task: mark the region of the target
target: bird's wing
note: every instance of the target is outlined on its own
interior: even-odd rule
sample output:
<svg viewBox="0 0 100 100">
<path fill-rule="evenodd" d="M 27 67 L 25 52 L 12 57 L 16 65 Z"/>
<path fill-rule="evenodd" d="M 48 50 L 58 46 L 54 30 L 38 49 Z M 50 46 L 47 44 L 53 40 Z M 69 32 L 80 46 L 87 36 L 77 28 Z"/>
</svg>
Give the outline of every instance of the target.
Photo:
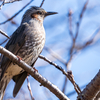
<svg viewBox="0 0 100 100">
<path fill-rule="evenodd" d="M 13 92 L 13 96 L 15 97 L 20 89 L 27 76 L 28 75 L 26 71 L 24 71 L 24 72 L 20 74 L 13 77 L 13 81 L 15 82 L 15 86 Z M 33 67 L 37 59 L 36 59 L 31 66 Z"/>
<path fill-rule="evenodd" d="M 13 92 L 13 96 L 15 97 L 20 89 L 27 76 L 27 72 L 26 71 L 22 73 L 17 76 L 13 77 L 14 80 L 16 78 L 15 82 L 16 82 Z"/>
<path fill-rule="evenodd" d="M 26 38 L 25 32 L 26 24 L 24 24 L 20 26 L 13 34 L 11 38 L 8 42 L 6 46 L 5 47 L 5 48 L 14 54 L 17 55 L 18 52 L 25 42 L 25 36 Z M 3 55 L 1 62 L 1 66 L 0 67 L 1 71 L 0 75 L 1 73 L 0 80 L 1 80 L 6 70 L 9 66 L 11 64 L 11 60 L 8 59 L 10 58 L 8 58 L 4 56 Z"/>
</svg>

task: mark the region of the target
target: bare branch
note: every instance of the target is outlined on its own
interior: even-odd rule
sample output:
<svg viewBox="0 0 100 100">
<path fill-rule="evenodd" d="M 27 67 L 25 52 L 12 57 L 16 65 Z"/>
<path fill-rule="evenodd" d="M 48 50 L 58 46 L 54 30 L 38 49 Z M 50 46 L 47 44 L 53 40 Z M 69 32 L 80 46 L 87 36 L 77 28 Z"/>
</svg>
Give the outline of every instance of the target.
<svg viewBox="0 0 100 100">
<path fill-rule="evenodd" d="M 33 0 L 32 0 L 28 3 L 19 11 L 10 18 L 5 21 L 1 23 L 0 24 L 1 25 L 6 23 L 11 20 L 15 17 L 28 6 Z"/>
<path fill-rule="evenodd" d="M 66 71 L 64 70 L 60 66 L 58 67 L 58 65 L 53 63 L 53 62 L 51 62 L 50 60 L 48 61 L 48 59 L 47 58 L 42 58 L 45 60 L 49 63 L 53 65 L 57 68 L 58 67 L 59 70 L 61 70 L 63 72 L 63 74 L 65 74 L 67 77 L 70 80 L 74 86 L 75 89 L 76 89 L 76 92 L 78 92 L 78 95 L 80 93 L 80 90 L 78 91 L 76 88 L 77 87 L 77 84 L 73 81 L 74 79 L 71 78 L 71 76 L 68 75 L 68 73 L 66 74 Z M 44 49 L 46 49 L 48 51 L 53 53 L 51 55 L 60 61 L 61 63 L 64 64 L 64 66 L 67 66 L 68 69 L 69 64 L 70 63 L 73 56 L 71 56 L 70 60 L 69 59 L 67 63 L 65 62 L 65 60 L 62 59 L 61 57 L 54 52 L 50 49 L 46 47 Z M 64 91 L 64 88 L 65 88 L 66 84 L 64 83 L 64 88 L 63 88 Z M 65 92 L 63 91 L 63 92 Z M 39 57 L 40 57 L 40 56 Z M 49 62 L 50 61 L 50 62 Z M 56 66 L 57 65 L 57 66 Z M 65 73 L 64 72 L 65 72 Z M 66 79 L 65 79 L 66 80 Z M 67 82 L 66 82 L 67 83 Z M 75 85 L 76 84 L 76 85 Z"/>
<path fill-rule="evenodd" d="M 94 100 L 95 96 L 97 95 L 99 90 L 100 90 L 100 69 L 99 71 L 95 77 L 94 77 L 92 81 L 91 79 L 91 81 L 82 92 L 78 95 L 77 100 Z"/>
<path fill-rule="evenodd" d="M 6 41 L 7 43 L 8 38 L 6 39 L 1 43 L 0 44 L 1 45 L 5 43 Z"/>
<path fill-rule="evenodd" d="M 36 71 L 30 66 L 25 63 L 24 61 L 20 60 L 20 64 L 19 61 L 18 57 L 11 53 L 11 52 L 0 46 L 0 53 L 1 53 L 5 56 L 9 58 L 11 61 L 17 64 L 30 74 L 31 76 L 39 82 L 42 83 L 40 84 L 47 88 L 53 93 L 61 100 L 69 100 L 69 98 L 58 89 L 57 86 L 56 86 L 49 81 L 43 77 Z"/>
<path fill-rule="evenodd" d="M 75 39 L 76 41 L 79 31 L 79 27 L 84 13 L 86 9 L 87 5 L 89 1 L 90 0 L 87 0 L 82 10 L 79 18 L 79 23 L 78 21 L 76 31 Z"/>
<path fill-rule="evenodd" d="M 58 60 L 63 64 L 64 64 L 65 67 L 66 65 L 66 61 L 56 53 L 49 48 L 45 46 L 44 49 L 49 52 L 50 52 L 52 56 Z"/>
<path fill-rule="evenodd" d="M 50 64 L 54 66 L 59 70 L 66 76 L 67 76 L 67 77 L 71 82 L 74 86 L 75 89 L 78 94 L 81 92 L 81 91 L 78 85 L 75 83 L 74 78 L 71 71 L 66 72 L 63 68 L 55 63 L 50 61 L 50 60 L 45 57 L 41 55 L 39 55 L 39 59 L 40 58 L 46 61 Z"/>
<path fill-rule="evenodd" d="M 69 18 L 69 32 L 72 39 L 73 40 L 74 39 L 72 31 L 72 10 L 69 10 L 68 16 Z"/>
<path fill-rule="evenodd" d="M 30 83 L 27 75 L 27 86 L 30 93 L 31 99 L 31 100 L 35 100 L 32 94 L 32 89 L 31 91 Z"/>
<path fill-rule="evenodd" d="M 0 44 L 1 45 L 5 43 L 6 41 L 7 43 L 8 38 L 6 39 L 1 43 Z M 11 35 L 9 39 L 10 39 L 12 35 Z"/>
<path fill-rule="evenodd" d="M 83 45 L 79 44 L 78 43 L 75 47 L 75 49 L 80 50 L 81 50 L 92 44 L 95 44 L 100 38 L 100 27 L 98 28 L 97 28 L 93 34 L 90 38 L 90 39 L 86 41 Z"/>
<path fill-rule="evenodd" d="M 71 9 L 69 9 L 68 17 L 69 25 L 69 34 L 73 42 L 74 38 L 72 30 L 72 13 L 73 13 Z M 67 78 L 65 76 L 65 78 L 62 91 L 64 93 L 66 88 L 67 82 Z M 70 58 L 66 64 L 65 63 L 66 66 L 67 71 L 68 70 L 69 64 L 72 58 L 71 56 Z"/>
<path fill-rule="evenodd" d="M 65 93 L 67 82 L 67 78 L 65 77 L 63 85 L 62 92 Z"/>
<path fill-rule="evenodd" d="M 18 27 L 19 26 L 17 22 L 13 20 L 9 21 L 12 22 L 10 23 Z M 9 19 L 9 15 L 5 14 L 7 13 L 1 12 L 4 16 L 5 17 L 8 19 Z"/>
<path fill-rule="evenodd" d="M 42 0 L 42 2 L 40 6 L 41 8 L 43 5 L 45 0 Z"/>
<path fill-rule="evenodd" d="M 1 30 L 0 29 L 0 33 L 5 36 L 9 39 L 11 38 L 6 34 L 6 33 Z"/>
<path fill-rule="evenodd" d="M 23 1 L 21 0 L 10 0 L 12 1 L 5 2 L 5 4 L 12 3 L 18 1 Z"/>
<path fill-rule="evenodd" d="M 73 57 L 73 53 L 75 46 L 76 41 L 79 31 L 79 27 L 84 13 L 86 9 L 87 5 L 89 1 L 90 0 L 87 0 L 87 1 L 84 6 L 81 13 L 79 18 L 79 22 L 77 24 L 76 33 L 75 38 L 72 39 L 73 43 L 70 50 L 70 56 L 67 62 L 67 67 L 68 67 Z"/>
<path fill-rule="evenodd" d="M 2 4 L 0 6 L 0 11 L 2 7 L 5 3 L 5 0 L 3 0 Z"/>
<path fill-rule="evenodd" d="M 22 1 L 20 0 L 13 0 L 6 2 L 6 0 L 3 0 L 3 2 L 0 6 L 0 11 L 4 5 L 10 3 L 11 3 L 18 1 Z"/>
<path fill-rule="evenodd" d="M 68 93 L 69 94 L 66 94 L 68 97 L 76 93 L 76 91 L 74 89 L 73 91 Z M 86 84 L 82 86 L 80 86 L 81 89 L 85 88 L 87 84 Z"/>
</svg>

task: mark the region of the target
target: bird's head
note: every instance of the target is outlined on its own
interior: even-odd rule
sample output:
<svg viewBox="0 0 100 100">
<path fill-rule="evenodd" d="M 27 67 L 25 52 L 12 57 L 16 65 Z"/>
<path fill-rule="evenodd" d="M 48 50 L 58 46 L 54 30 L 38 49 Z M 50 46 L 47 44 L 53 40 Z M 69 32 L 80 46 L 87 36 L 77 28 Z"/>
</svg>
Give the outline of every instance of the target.
<svg viewBox="0 0 100 100">
<path fill-rule="evenodd" d="M 22 22 L 27 22 L 31 20 L 32 19 L 39 20 L 37 21 L 43 22 L 43 21 L 45 17 L 50 15 L 57 14 L 57 12 L 46 12 L 43 8 L 34 6 L 31 7 L 31 8 L 27 10 L 23 16 Z"/>
</svg>

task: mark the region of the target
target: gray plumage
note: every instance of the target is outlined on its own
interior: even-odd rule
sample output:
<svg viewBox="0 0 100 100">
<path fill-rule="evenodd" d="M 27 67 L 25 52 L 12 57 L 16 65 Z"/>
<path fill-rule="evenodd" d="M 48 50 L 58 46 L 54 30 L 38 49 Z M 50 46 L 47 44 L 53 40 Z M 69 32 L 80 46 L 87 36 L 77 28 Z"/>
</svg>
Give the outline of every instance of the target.
<svg viewBox="0 0 100 100">
<path fill-rule="evenodd" d="M 7 49 L 13 53 L 13 54 L 17 55 L 22 58 L 23 62 L 24 61 L 31 66 L 33 66 L 38 57 L 42 50 L 44 46 L 45 40 L 45 31 L 43 25 L 43 21 L 45 17 L 49 15 L 56 14 L 54 11 L 54 13 L 50 12 L 47 12 L 43 9 L 39 7 L 31 7 L 31 8 L 27 10 L 23 16 L 21 24 L 16 31 L 15 31 L 5 47 Z M 25 72 L 22 68 L 15 64 L 7 58 L 8 57 L 3 56 L 1 62 L 0 71 L 1 69 L 0 82 L 0 100 L 2 100 L 4 95 L 5 90 L 7 85 L 12 78 L 15 82 L 16 83 L 15 86 L 13 93 L 14 98 L 18 92 L 24 81 L 27 76 L 27 72 Z"/>
</svg>

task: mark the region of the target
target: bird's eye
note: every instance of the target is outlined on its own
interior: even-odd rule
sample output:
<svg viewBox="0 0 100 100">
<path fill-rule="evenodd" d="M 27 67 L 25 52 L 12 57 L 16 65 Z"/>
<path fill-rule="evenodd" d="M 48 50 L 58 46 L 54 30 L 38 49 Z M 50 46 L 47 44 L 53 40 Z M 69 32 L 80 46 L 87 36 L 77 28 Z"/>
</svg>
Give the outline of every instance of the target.
<svg viewBox="0 0 100 100">
<path fill-rule="evenodd" d="M 38 11 L 38 12 L 36 13 L 41 15 L 43 13 Z"/>
</svg>

